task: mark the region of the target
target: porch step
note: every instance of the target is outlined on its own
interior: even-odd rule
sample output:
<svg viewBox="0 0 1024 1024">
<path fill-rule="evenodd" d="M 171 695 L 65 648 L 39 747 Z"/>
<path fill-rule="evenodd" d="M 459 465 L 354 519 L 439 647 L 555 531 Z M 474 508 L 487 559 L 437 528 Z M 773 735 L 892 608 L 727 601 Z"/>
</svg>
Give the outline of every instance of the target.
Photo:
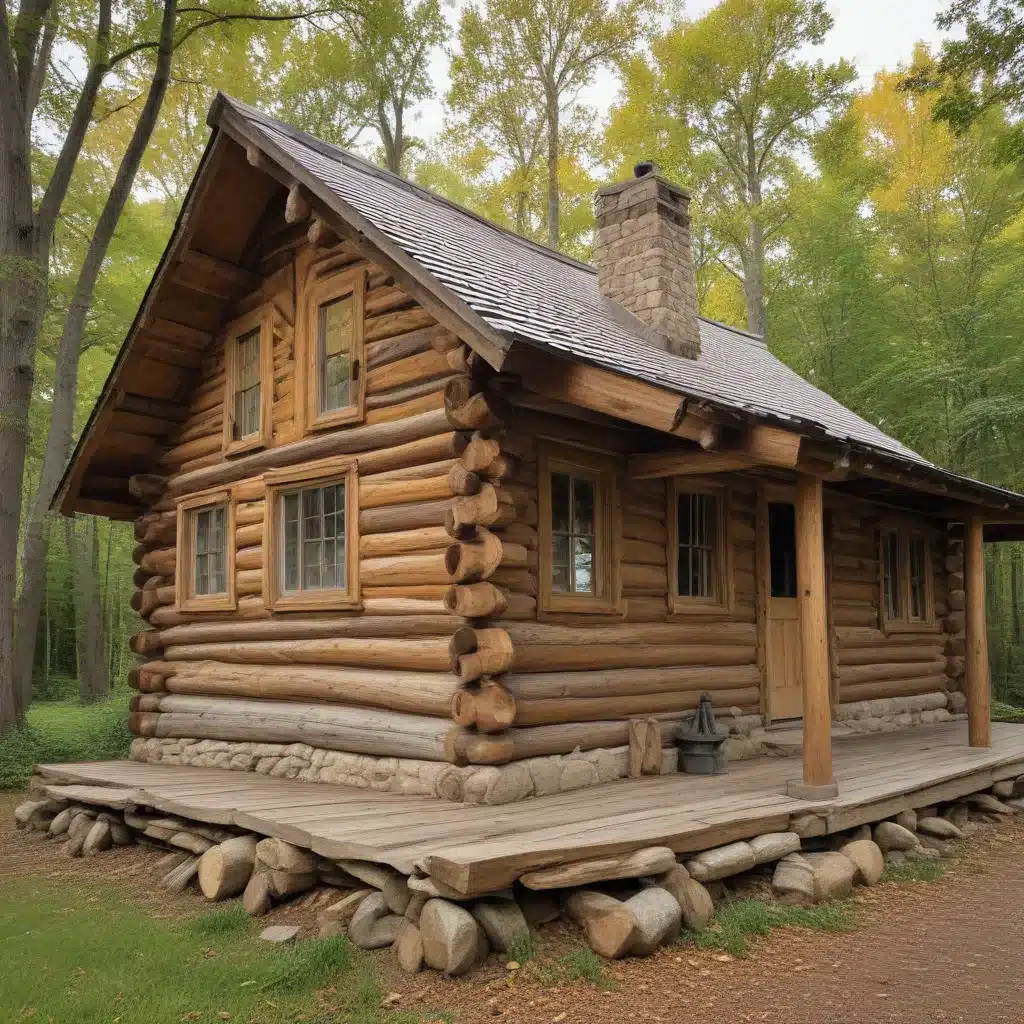
<svg viewBox="0 0 1024 1024">
<path fill-rule="evenodd" d="M 776 756 L 798 756 L 802 754 L 803 744 L 803 726 L 792 726 L 776 729 L 770 728 L 763 731 L 757 738 L 764 748 L 765 753 L 772 754 Z M 849 727 L 833 722 L 831 733 L 833 740 L 861 735 Z"/>
</svg>

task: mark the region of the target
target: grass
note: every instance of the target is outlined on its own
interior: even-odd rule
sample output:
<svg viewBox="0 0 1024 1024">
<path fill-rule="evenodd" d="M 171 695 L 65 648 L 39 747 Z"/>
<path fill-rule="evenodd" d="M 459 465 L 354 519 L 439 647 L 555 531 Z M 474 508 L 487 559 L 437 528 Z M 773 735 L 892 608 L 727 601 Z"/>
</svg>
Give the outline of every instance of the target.
<svg viewBox="0 0 1024 1024">
<path fill-rule="evenodd" d="M 506 960 L 516 962 L 522 965 L 534 958 L 537 953 L 536 938 L 532 932 L 520 932 L 514 935 L 508 946 L 506 953 Z"/>
<path fill-rule="evenodd" d="M 834 932 L 849 931 L 855 926 L 855 917 L 851 903 L 844 901 L 836 901 L 809 908 L 770 903 L 759 899 L 748 899 L 725 904 L 717 908 L 715 923 L 702 931 L 695 933 L 685 933 L 685 939 L 699 948 L 717 950 L 742 958 L 748 953 L 751 939 L 768 934 L 773 927 L 802 927 Z"/>
<path fill-rule="evenodd" d="M 992 704 L 991 715 L 993 721 L 1015 723 L 1024 723 L 1024 708 L 1001 702 L 997 700 L 993 700 Z"/>
<path fill-rule="evenodd" d="M 105 702 L 92 705 L 83 705 L 73 702 L 36 703 L 29 710 L 25 729 L 11 731 L 0 738 L 0 790 L 22 789 L 26 786 L 35 763 L 118 759 L 127 755 L 131 739 L 127 726 L 129 694 L 123 691 Z"/>
<path fill-rule="evenodd" d="M 222 1020 L 260 1024 L 305 1021 L 321 1024 L 418 1024 L 422 1016 L 381 1008 L 382 993 L 368 961 L 343 938 L 304 941 L 284 948 L 258 940 L 258 925 L 236 906 L 208 912 L 184 921 L 157 920 L 138 908 L 121 900 L 114 889 L 94 884 L 72 886 L 43 879 L 24 879 L 0 893 L 0 1020 L 49 1022 L 63 1024 L 177 1024 L 184 1021 L 214 1022 Z"/>
<path fill-rule="evenodd" d="M 884 872 L 881 881 L 895 883 L 918 882 L 934 882 L 940 879 L 944 875 L 948 865 L 938 858 L 915 857 L 909 854 L 903 861 L 897 864 L 887 864 Z"/>
</svg>

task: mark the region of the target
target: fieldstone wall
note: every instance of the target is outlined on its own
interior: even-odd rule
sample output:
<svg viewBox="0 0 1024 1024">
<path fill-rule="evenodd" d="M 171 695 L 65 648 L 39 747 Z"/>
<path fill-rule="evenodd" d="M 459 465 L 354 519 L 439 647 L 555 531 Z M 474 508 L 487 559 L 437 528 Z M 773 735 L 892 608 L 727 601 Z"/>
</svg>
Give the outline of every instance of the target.
<svg viewBox="0 0 1024 1024">
<path fill-rule="evenodd" d="M 131 744 L 131 759 L 142 762 L 248 771 L 273 777 L 346 785 L 374 791 L 429 796 L 450 801 L 494 805 L 510 803 L 531 797 L 576 790 L 629 776 L 629 746 L 526 759 L 502 766 L 457 766 L 441 762 L 374 757 L 320 749 L 304 744 L 277 744 L 188 739 L 136 738 Z M 674 746 L 663 750 L 662 774 L 675 773 L 677 757 Z"/>
</svg>

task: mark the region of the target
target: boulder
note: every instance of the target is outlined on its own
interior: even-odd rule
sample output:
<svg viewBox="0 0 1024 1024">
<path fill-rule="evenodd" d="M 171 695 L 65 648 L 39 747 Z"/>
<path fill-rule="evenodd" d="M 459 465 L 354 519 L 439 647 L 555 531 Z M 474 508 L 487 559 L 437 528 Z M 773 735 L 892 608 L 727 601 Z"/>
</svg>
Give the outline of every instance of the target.
<svg viewBox="0 0 1024 1024">
<path fill-rule="evenodd" d="M 786 856 L 777 863 L 772 880 L 772 892 L 785 903 L 813 903 L 815 894 L 814 871 L 802 854 L 793 853 Z"/>
<path fill-rule="evenodd" d="M 892 850 L 886 852 L 883 858 L 887 866 L 897 866 L 905 862 L 907 858 L 907 852 L 902 850 Z"/>
<path fill-rule="evenodd" d="M 756 864 L 770 863 L 781 859 L 791 853 L 801 852 L 801 838 L 794 832 L 781 832 L 760 835 L 750 840 L 748 844 L 753 852 Z"/>
<path fill-rule="evenodd" d="M 920 836 L 921 848 L 936 850 L 943 856 L 947 855 L 950 851 L 952 841 L 939 839 L 929 835 Z"/>
<path fill-rule="evenodd" d="M 940 839 L 963 839 L 963 832 L 949 820 L 938 817 L 926 817 L 918 820 L 918 831 L 925 835 Z"/>
<path fill-rule="evenodd" d="M 946 820 L 954 824 L 957 828 L 962 830 L 965 825 L 969 823 L 969 808 L 967 804 L 962 802 L 958 802 L 946 808 L 941 816 Z"/>
<path fill-rule="evenodd" d="M 714 904 L 706 888 L 699 882 L 691 877 L 680 864 L 675 869 L 657 878 L 658 885 L 670 893 L 676 900 L 680 909 L 682 921 L 686 928 L 692 931 L 698 931 L 708 926 L 714 915 Z"/>
<path fill-rule="evenodd" d="M 390 913 L 383 894 L 379 892 L 373 892 L 361 901 L 350 921 L 347 934 L 350 940 L 357 946 L 364 949 L 376 949 L 393 944 L 405 922 L 405 918 Z"/>
<path fill-rule="evenodd" d="M 266 874 L 269 879 L 271 887 L 276 897 L 286 899 L 308 892 L 317 885 L 318 877 L 315 873 L 296 873 L 280 870 L 265 870 L 260 873 Z M 261 866 L 257 861 L 257 869 Z"/>
<path fill-rule="evenodd" d="M 927 846 L 921 845 L 914 850 L 909 852 L 907 856 L 923 859 L 939 859 L 942 855 L 940 850 Z"/>
<path fill-rule="evenodd" d="M 549 891 L 517 890 L 516 900 L 530 928 L 535 928 L 558 919 L 561 915 L 561 907 L 557 899 Z"/>
<path fill-rule="evenodd" d="M 257 872 L 252 875 L 243 892 L 242 901 L 243 908 L 252 916 L 262 916 L 267 913 L 272 904 L 272 887 L 268 875 L 262 872 Z"/>
<path fill-rule="evenodd" d="M 311 852 L 275 838 L 266 838 L 257 843 L 256 856 L 262 866 L 272 872 L 280 872 L 288 874 L 303 875 L 316 873 L 316 858 Z"/>
<path fill-rule="evenodd" d="M 134 845 L 135 841 L 134 835 L 130 829 L 120 821 L 111 821 L 110 825 L 112 842 L 114 846 L 127 846 Z"/>
<path fill-rule="evenodd" d="M 681 921 L 681 908 L 673 895 L 663 888 L 655 886 L 643 890 L 625 901 L 624 905 L 634 917 L 638 931 L 628 951 L 630 955 L 643 956 L 651 953 L 665 941 L 674 941 L 679 936 Z"/>
<path fill-rule="evenodd" d="M 272 925 L 264 929 L 260 935 L 260 939 L 270 942 L 280 944 L 291 942 L 296 939 L 300 931 L 300 926 L 296 925 Z"/>
<path fill-rule="evenodd" d="M 1005 801 L 1007 806 L 1017 813 L 1024 813 L 1024 798 L 1011 798 Z"/>
<path fill-rule="evenodd" d="M 413 891 L 410 895 L 410 899 L 403 914 L 406 919 L 414 923 L 418 922 L 421 913 L 424 906 L 430 897 L 423 893 Z"/>
<path fill-rule="evenodd" d="M 468 911 L 452 902 L 435 897 L 426 903 L 420 916 L 418 927 L 422 940 L 424 961 L 431 967 L 451 975 L 462 975 L 472 968 L 480 956 L 482 945 L 482 932 L 476 921 Z"/>
<path fill-rule="evenodd" d="M 343 898 L 333 903 L 317 914 L 317 920 L 319 937 L 324 938 L 345 934 L 348 926 L 362 901 L 376 891 L 368 888 L 354 891 L 348 894 Z"/>
<path fill-rule="evenodd" d="M 814 882 L 814 902 L 819 903 L 838 898 L 843 898 L 851 893 L 858 868 L 853 862 L 841 853 L 828 851 L 824 852 L 803 854 L 804 858 L 812 870 Z"/>
<path fill-rule="evenodd" d="M 914 833 L 898 823 L 888 821 L 884 821 L 877 824 L 874 831 L 874 840 L 884 854 L 893 851 L 905 851 L 915 849 L 918 845 L 918 841 Z"/>
<path fill-rule="evenodd" d="M 48 836 L 53 837 L 63 835 L 67 832 L 70 824 L 76 813 L 75 809 L 69 807 L 57 814 L 51 821 L 48 827 Z"/>
<path fill-rule="evenodd" d="M 856 870 L 855 881 L 868 886 L 874 886 L 880 879 L 884 870 L 884 861 L 882 851 L 874 841 L 869 840 L 856 840 L 846 844 L 840 849 L 839 853 L 848 859 L 854 866 Z"/>
<path fill-rule="evenodd" d="M 592 890 L 576 890 L 567 898 L 566 909 L 570 917 L 583 928 L 588 945 L 599 955 L 608 959 L 616 959 L 628 954 L 639 933 L 638 925 L 630 909 L 623 903 L 606 894 Z"/>
<path fill-rule="evenodd" d="M 42 799 L 31 799 L 23 802 L 16 807 L 14 814 L 16 826 L 20 829 L 28 827 L 30 821 L 38 815 L 48 813 L 52 807 L 54 817 L 58 811 L 54 806 L 55 802 L 46 797 Z"/>
<path fill-rule="evenodd" d="M 424 965 L 424 947 L 421 932 L 417 925 L 407 920 L 394 943 L 394 949 L 400 968 L 407 973 L 417 973 Z"/>
<path fill-rule="evenodd" d="M 500 952 L 507 952 L 517 937 L 529 937 L 529 927 L 525 917 L 514 899 L 484 899 L 476 902 L 472 907 L 472 915 L 482 928 L 493 948 Z"/>
<path fill-rule="evenodd" d="M 975 793 L 967 797 L 968 804 L 986 813 L 999 814 L 1011 814 L 1015 811 L 990 793 Z"/>
<path fill-rule="evenodd" d="M 201 856 L 198 871 L 200 889 L 209 901 L 218 901 L 236 896 L 244 891 L 253 873 L 256 859 L 258 842 L 254 836 L 238 836 L 211 848 Z"/>
<path fill-rule="evenodd" d="M 685 866 L 691 877 L 701 882 L 706 882 L 720 879 L 749 870 L 756 865 L 755 855 L 749 843 L 741 841 L 705 851 L 686 862 Z"/>
<path fill-rule="evenodd" d="M 83 856 L 93 856 L 110 848 L 113 844 L 110 824 L 105 821 L 96 821 L 89 830 L 84 841 L 81 852 Z"/>
<path fill-rule="evenodd" d="M 896 815 L 895 822 L 909 831 L 913 832 L 917 832 L 917 813 L 913 810 L 905 810 Z"/>
<path fill-rule="evenodd" d="M 848 842 L 864 840 L 872 840 L 872 830 L 870 824 L 863 824 L 849 834 Z"/>
<path fill-rule="evenodd" d="M 994 784 L 992 788 L 993 795 L 999 799 L 1006 800 L 1024 797 L 1024 776 L 1020 776 L 1015 779 L 1002 780 Z"/>
</svg>

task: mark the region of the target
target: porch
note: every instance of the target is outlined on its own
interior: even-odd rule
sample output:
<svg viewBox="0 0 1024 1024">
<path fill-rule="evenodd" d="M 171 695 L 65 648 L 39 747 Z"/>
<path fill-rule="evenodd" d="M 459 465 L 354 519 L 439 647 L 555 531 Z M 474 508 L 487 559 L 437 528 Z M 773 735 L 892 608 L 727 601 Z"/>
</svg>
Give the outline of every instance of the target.
<svg viewBox="0 0 1024 1024">
<path fill-rule="evenodd" d="M 371 793 L 346 787 L 282 780 L 235 771 L 116 762 L 38 766 L 37 773 L 45 783 L 77 787 L 66 795 L 81 803 L 133 803 L 209 824 L 231 825 L 307 848 L 327 858 L 353 858 L 388 864 L 408 874 L 417 866 L 468 896 L 505 888 L 529 869 L 657 845 L 668 846 L 678 853 L 697 851 L 768 832 L 792 830 L 805 837 L 845 830 L 897 814 L 901 810 L 950 801 L 1024 773 L 1024 726 L 993 722 L 991 747 L 968 746 L 966 722 L 835 740 L 832 764 L 840 795 L 812 802 L 787 795 L 787 783 L 800 774 L 799 759 L 763 757 L 738 763 L 723 776 L 674 775 L 636 779 L 494 807 L 453 804 L 427 798 Z"/>
</svg>

